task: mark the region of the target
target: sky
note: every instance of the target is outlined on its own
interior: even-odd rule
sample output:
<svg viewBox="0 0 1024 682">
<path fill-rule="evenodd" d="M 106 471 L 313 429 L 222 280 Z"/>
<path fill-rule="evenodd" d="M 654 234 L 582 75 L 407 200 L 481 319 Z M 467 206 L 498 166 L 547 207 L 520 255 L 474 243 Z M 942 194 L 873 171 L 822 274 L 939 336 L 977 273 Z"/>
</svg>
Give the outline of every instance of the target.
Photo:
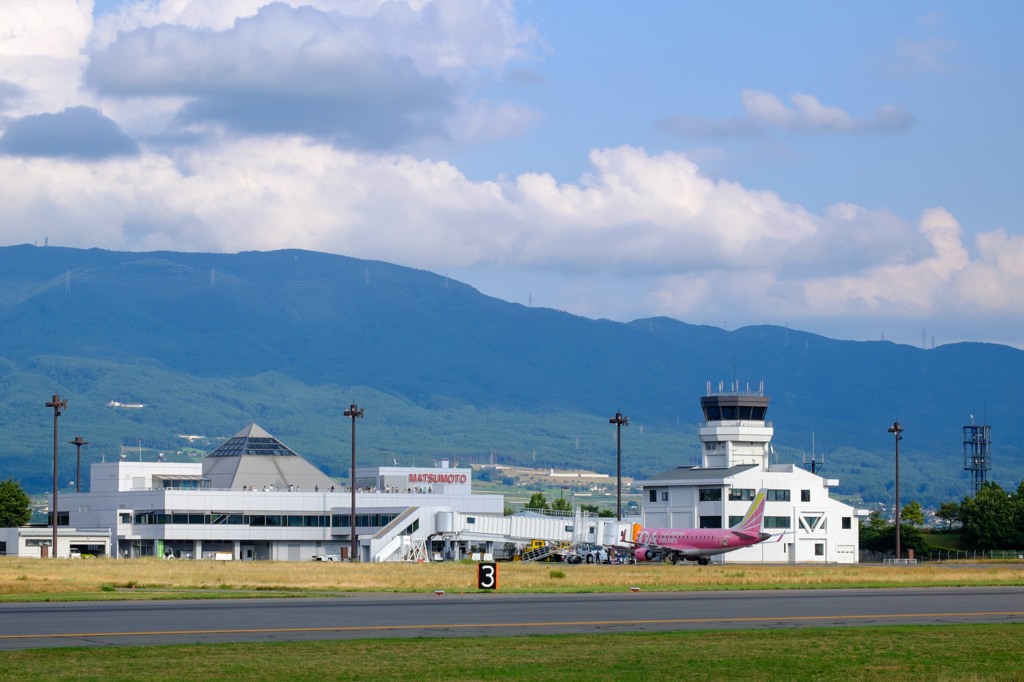
<svg viewBox="0 0 1024 682">
<path fill-rule="evenodd" d="M 890 341 L 928 347 L 958 341 L 998 342 L 1024 348 L 1024 228 L 1019 217 L 1024 145 L 1024 7 L 1017 3 L 738 3 L 464 0 L 310 0 L 304 3 L 254 0 L 0 0 L 0 245 L 33 243 L 88 248 L 230 252 L 301 248 L 390 262 L 449 275 L 506 300 L 621 321 L 657 316 L 732 328 L 773 323 L 844 339 Z"/>
</svg>

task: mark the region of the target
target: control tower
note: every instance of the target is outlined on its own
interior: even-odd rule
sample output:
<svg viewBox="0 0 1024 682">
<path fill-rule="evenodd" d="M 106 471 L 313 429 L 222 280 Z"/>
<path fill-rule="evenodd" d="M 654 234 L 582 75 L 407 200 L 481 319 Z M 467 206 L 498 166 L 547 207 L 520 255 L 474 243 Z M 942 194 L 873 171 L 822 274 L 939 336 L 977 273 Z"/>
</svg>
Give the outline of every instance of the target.
<svg viewBox="0 0 1024 682">
<path fill-rule="evenodd" d="M 765 420 L 770 398 L 764 396 L 763 381 L 757 390 L 740 390 L 738 383 L 732 384 L 727 392 L 721 382 L 717 391 L 713 391 L 709 381 L 707 395 L 700 399 L 705 421 L 699 425 L 698 435 L 703 447 L 702 468 L 727 468 L 739 465 L 757 465 L 765 472 L 769 467 L 769 444 L 773 435 L 772 423 Z"/>
<path fill-rule="evenodd" d="M 991 428 L 987 423 L 980 425 L 974 424 L 972 415 L 972 424 L 963 426 L 963 442 L 964 470 L 971 472 L 971 488 L 972 494 L 977 494 L 981 486 L 987 479 L 987 473 L 991 468 Z"/>
</svg>

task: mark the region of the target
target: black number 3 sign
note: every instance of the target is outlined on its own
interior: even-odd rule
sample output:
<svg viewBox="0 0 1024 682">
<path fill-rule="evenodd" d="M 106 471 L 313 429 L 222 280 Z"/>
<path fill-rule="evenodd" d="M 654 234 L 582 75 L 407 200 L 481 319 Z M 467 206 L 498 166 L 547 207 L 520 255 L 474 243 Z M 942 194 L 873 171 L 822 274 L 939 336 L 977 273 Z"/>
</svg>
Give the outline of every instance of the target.
<svg viewBox="0 0 1024 682">
<path fill-rule="evenodd" d="M 478 589 L 484 590 L 486 589 L 490 590 L 497 589 L 498 585 L 498 572 L 496 563 L 478 563 Z"/>
</svg>

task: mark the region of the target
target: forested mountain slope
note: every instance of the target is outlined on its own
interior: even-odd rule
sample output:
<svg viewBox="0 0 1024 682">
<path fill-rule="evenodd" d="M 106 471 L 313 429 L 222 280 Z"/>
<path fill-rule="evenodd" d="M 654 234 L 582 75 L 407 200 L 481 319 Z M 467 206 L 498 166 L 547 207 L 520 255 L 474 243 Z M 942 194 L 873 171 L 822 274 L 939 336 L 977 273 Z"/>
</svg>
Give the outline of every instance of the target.
<svg viewBox="0 0 1024 682">
<path fill-rule="evenodd" d="M 82 451 L 92 461 L 138 439 L 172 450 L 184 444 L 177 434 L 228 436 L 253 419 L 335 475 L 341 475 L 346 429 L 340 412 L 353 400 L 368 408 L 360 443 L 368 462 L 445 454 L 560 466 L 581 465 L 608 471 L 615 459 L 608 417 L 619 409 L 632 418 L 625 437 L 626 469 L 637 476 L 696 461 L 695 424 L 701 419 L 698 401 L 708 380 L 732 382 L 734 365 L 741 386 L 764 381 L 781 461 L 809 450 L 813 430 L 819 452 L 827 452 L 827 474 L 842 479 L 841 492 L 883 501 L 892 477 L 890 424 L 898 418 L 905 428 L 905 493 L 927 502 L 965 493 L 960 442 L 962 424 L 985 411 L 994 428 L 996 480 L 1016 485 L 1024 459 L 1017 387 L 1024 384 L 1024 351 L 991 344 L 953 344 L 927 350 L 884 342 L 846 342 L 779 327 L 747 327 L 732 332 L 660 318 L 625 324 L 503 302 L 446 277 L 398 266 L 306 251 L 228 254 L 136 253 L 17 246 L 0 249 L 0 475 L 20 477 L 29 489 L 43 489 L 50 474 L 51 414 L 44 405 L 54 392 L 70 399 L 61 427 L 69 440 L 78 432 L 92 443 Z M 135 411 L 104 407 L 109 400 L 146 402 L 147 408 Z"/>
</svg>

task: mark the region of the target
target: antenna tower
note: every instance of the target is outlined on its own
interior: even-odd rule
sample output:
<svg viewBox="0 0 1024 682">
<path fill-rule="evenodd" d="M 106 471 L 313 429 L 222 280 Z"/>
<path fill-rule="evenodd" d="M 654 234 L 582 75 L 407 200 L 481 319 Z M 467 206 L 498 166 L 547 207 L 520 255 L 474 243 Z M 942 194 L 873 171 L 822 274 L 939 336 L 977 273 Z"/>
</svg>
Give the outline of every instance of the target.
<svg viewBox="0 0 1024 682">
<path fill-rule="evenodd" d="M 984 424 L 975 424 L 972 416 L 970 425 L 963 426 L 963 442 L 964 470 L 971 473 L 971 493 L 976 495 L 981 486 L 987 479 L 987 474 L 991 469 L 991 428 L 986 419 Z"/>
<path fill-rule="evenodd" d="M 803 465 L 810 473 L 815 474 L 819 472 L 823 468 L 824 462 L 824 455 L 820 455 L 820 459 L 816 454 L 815 449 L 815 434 L 812 430 L 812 451 L 810 461 L 807 460 L 806 453 L 803 457 Z"/>
</svg>

